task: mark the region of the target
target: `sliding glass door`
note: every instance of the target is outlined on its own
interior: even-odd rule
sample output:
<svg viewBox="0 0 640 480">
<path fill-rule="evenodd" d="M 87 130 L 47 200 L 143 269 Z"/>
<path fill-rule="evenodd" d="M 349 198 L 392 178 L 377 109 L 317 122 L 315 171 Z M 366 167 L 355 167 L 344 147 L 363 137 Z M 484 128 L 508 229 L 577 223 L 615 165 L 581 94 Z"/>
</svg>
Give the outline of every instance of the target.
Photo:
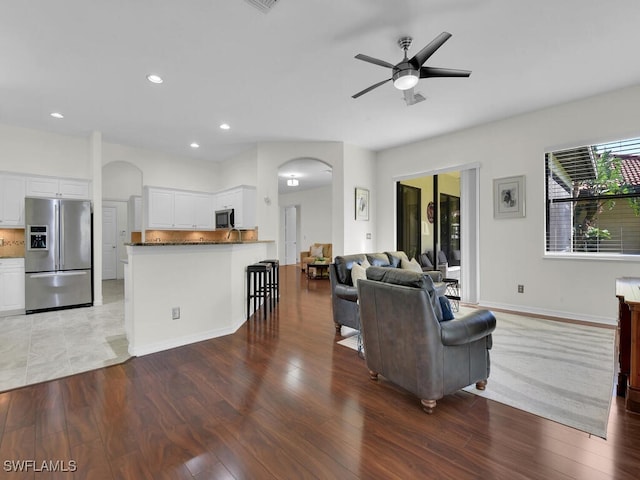
<svg viewBox="0 0 640 480">
<path fill-rule="evenodd" d="M 409 258 L 415 258 L 421 251 L 421 189 L 415 187 L 402 184 L 397 182 L 397 249 L 405 252 Z"/>
</svg>

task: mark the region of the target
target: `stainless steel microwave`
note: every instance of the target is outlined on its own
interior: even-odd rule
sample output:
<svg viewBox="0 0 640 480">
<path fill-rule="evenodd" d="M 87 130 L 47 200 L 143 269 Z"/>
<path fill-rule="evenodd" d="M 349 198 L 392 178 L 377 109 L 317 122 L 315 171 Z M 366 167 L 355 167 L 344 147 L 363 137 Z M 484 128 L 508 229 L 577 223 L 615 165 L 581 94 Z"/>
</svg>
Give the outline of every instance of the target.
<svg viewBox="0 0 640 480">
<path fill-rule="evenodd" d="M 215 212 L 215 220 L 216 228 L 233 228 L 235 224 L 234 217 L 234 209 L 226 209 L 224 210 L 219 210 Z"/>
</svg>

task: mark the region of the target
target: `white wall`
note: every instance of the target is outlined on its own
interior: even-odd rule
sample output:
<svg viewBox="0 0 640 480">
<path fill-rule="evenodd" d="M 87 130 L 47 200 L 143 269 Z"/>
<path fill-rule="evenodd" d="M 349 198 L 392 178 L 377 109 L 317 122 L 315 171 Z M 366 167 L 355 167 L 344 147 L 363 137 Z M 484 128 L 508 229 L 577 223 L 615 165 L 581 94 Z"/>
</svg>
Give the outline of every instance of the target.
<svg viewBox="0 0 640 480">
<path fill-rule="evenodd" d="M 72 137 L 18 127 L 0 124 L 0 170 L 21 173 L 87 179 L 91 178 L 91 164 L 89 154 L 89 137 Z"/>
<path fill-rule="evenodd" d="M 312 243 L 332 243 L 332 186 L 323 187 L 279 195 L 280 219 L 280 237 L 284 243 L 284 222 L 283 217 L 284 207 L 299 205 L 299 225 L 300 239 L 298 245 L 298 252 L 308 250 Z M 281 262 L 284 261 L 284 252 L 281 248 Z"/>
<path fill-rule="evenodd" d="M 104 165 L 114 162 L 128 162 L 141 169 L 143 185 L 164 187 L 206 192 L 214 192 L 221 189 L 219 185 L 219 165 L 215 162 L 193 159 L 186 157 L 177 157 L 154 151 L 103 142 L 102 161 Z"/>
<path fill-rule="evenodd" d="M 128 162 L 116 161 L 104 165 L 102 172 L 102 190 L 103 198 L 114 200 L 128 201 L 131 195 L 142 195 L 142 173 L 138 167 Z"/>
<path fill-rule="evenodd" d="M 283 246 L 280 237 L 280 212 L 277 200 L 278 196 L 278 170 L 281 165 L 291 160 L 299 158 L 313 158 L 323 161 L 332 167 L 332 194 L 333 198 L 332 215 L 332 239 L 334 255 L 343 249 L 343 209 L 342 178 L 343 152 L 342 143 L 336 142 L 293 142 L 289 143 L 266 143 L 258 145 L 257 154 L 257 219 L 260 239 L 269 240 L 276 240 L 280 256 Z M 263 201 L 265 197 L 272 199 L 270 205 Z"/>
<path fill-rule="evenodd" d="M 253 148 L 221 163 L 219 167 L 218 181 L 219 185 L 218 190 L 223 190 L 235 187 L 239 185 L 257 186 L 257 148 Z M 273 197 L 274 202 L 276 197 Z"/>
<path fill-rule="evenodd" d="M 375 153 L 352 145 L 344 145 L 344 163 L 342 191 L 343 202 L 343 211 L 344 247 L 342 252 L 334 250 L 334 255 L 373 252 L 378 251 L 378 240 L 376 236 L 378 193 L 375 180 Z M 369 216 L 369 221 L 355 220 L 355 187 L 365 188 L 369 190 L 370 205 Z M 366 238 L 369 233 L 371 238 Z"/>
<path fill-rule="evenodd" d="M 125 328 L 129 342 L 129 353 L 133 355 L 143 355 L 233 333 L 247 320 L 244 267 L 266 258 L 273 258 L 273 247 L 266 243 L 234 244 L 184 246 L 128 246 L 129 259 L 125 281 Z M 180 310 L 180 319 L 172 320 L 172 310 L 177 306 Z"/>
<path fill-rule="evenodd" d="M 615 323 L 617 304 L 614 291 L 615 278 L 622 276 L 640 276 L 640 262 L 604 260 L 552 259 L 544 258 L 544 152 L 551 148 L 592 143 L 640 135 L 637 111 L 631 106 L 640 104 L 640 86 L 636 86 L 431 139 L 379 152 L 377 166 L 379 250 L 393 247 L 395 218 L 394 177 L 455 167 L 463 162 L 479 162 L 480 240 L 480 304 L 491 306 L 607 323 Z M 493 219 L 492 179 L 513 175 L 526 175 L 526 217 L 521 219 Z M 517 284 L 525 285 L 525 294 L 517 294 Z"/>
</svg>

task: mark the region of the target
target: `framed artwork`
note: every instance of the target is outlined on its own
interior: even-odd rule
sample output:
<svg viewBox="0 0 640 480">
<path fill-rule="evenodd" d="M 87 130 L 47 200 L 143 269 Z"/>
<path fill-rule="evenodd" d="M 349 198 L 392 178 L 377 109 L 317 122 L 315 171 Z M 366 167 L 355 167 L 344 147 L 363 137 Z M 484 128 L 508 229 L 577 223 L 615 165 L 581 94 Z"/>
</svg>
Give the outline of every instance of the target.
<svg viewBox="0 0 640 480">
<path fill-rule="evenodd" d="M 427 218 L 429 223 L 434 223 L 435 208 L 434 203 L 435 202 L 429 202 L 428 206 L 427 207 Z"/>
<path fill-rule="evenodd" d="M 516 176 L 512 177 L 507 177 L 493 180 L 494 200 L 494 218 L 519 218 L 525 216 L 525 176 Z"/>
<path fill-rule="evenodd" d="M 369 190 L 367 189 L 356 187 L 355 190 L 355 220 L 360 220 L 369 221 Z"/>
</svg>

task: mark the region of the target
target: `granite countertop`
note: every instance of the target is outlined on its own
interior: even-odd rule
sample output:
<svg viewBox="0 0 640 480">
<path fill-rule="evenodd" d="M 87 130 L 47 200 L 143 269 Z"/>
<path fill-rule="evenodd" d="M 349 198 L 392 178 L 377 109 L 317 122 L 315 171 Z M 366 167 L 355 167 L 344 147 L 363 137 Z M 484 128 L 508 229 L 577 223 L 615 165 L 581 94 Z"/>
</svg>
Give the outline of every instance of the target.
<svg viewBox="0 0 640 480">
<path fill-rule="evenodd" d="M 198 241 L 192 242 L 188 241 L 170 242 L 150 242 L 128 243 L 124 245 L 131 246 L 161 246 L 204 245 L 216 245 L 239 244 L 269 243 L 274 241 L 272 240 L 251 240 L 241 241 L 233 240 L 229 241 L 223 240 L 216 241 Z"/>
</svg>

